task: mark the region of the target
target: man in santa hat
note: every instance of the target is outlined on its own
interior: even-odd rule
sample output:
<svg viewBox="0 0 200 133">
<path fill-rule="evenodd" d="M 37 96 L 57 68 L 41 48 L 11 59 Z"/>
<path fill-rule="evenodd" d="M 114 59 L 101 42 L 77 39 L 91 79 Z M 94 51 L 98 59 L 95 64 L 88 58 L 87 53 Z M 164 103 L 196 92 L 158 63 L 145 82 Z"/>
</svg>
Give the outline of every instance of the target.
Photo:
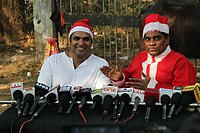
<svg viewBox="0 0 200 133">
<path fill-rule="evenodd" d="M 126 86 L 132 87 L 140 89 L 145 90 L 145 88 L 157 89 L 162 88 L 172 89 L 176 86 L 183 86 L 194 85 L 196 82 L 196 71 L 193 64 L 183 55 L 172 50 L 169 45 L 170 38 L 169 37 L 169 30 L 168 21 L 166 17 L 160 15 L 155 13 L 156 14 L 151 14 L 145 17 L 143 23 L 143 31 L 142 40 L 146 50 L 141 52 L 137 55 L 135 57 L 132 61 L 129 66 L 121 71 L 117 65 L 114 69 L 107 66 L 101 67 L 101 71 L 111 79 L 116 85 L 125 87 Z"/>
<path fill-rule="evenodd" d="M 83 19 L 76 21 L 71 28 L 69 32 L 69 36 L 70 44 L 69 50 L 53 55 L 49 57 L 45 60 L 40 72 L 36 85 L 44 88 L 47 90 L 58 85 L 63 86 L 67 86 L 71 88 L 72 94 L 74 90 L 75 89 L 86 88 L 90 88 L 94 89 L 96 88 L 100 88 L 109 83 L 110 83 L 110 79 L 106 76 L 100 71 L 100 67 L 104 66 L 108 66 L 108 62 L 104 59 L 97 56 L 91 53 L 91 50 L 93 46 L 93 34 L 91 29 L 89 20 L 87 19 Z"/>
</svg>

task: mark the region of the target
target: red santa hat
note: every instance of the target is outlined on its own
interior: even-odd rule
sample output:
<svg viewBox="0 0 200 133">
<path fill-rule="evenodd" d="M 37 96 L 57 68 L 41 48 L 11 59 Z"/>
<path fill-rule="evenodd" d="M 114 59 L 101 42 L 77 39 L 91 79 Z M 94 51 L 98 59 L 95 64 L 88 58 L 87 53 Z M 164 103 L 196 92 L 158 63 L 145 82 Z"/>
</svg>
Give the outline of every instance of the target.
<svg viewBox="0 0 200 133">
<path fill-rule="evenodd" d="M 149 15 L 144 19 L 143 24 L 144 28 L 143 29 L 143 36 L 142 34 L 143 38 L 145 34 L 149 31 L 156 31 L 163 32 L 169 34 L 169 32 L 168 19 L 165 17 L 158 14 L 151 14 Z"/>
<path fill-rule="evenodd" d="M 89 34 L 90 34 L 90 35 L 93 40 L 93 34 L 90 26 L 90 22 L 89 19 L 85 18 L 86 19 L 82 19 L 75 22 L 71 28 L 68 36 L 70 37 L 74 32 L 79 31 L 85 32 Z"/>
</svg>

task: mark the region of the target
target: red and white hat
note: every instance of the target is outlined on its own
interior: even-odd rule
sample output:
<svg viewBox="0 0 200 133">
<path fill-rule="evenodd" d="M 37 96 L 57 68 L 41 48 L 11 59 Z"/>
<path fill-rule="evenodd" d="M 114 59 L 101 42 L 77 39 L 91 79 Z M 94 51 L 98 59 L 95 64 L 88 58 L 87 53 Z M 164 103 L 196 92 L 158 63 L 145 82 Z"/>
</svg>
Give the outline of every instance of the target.
<svg viewBox="0 0 200 133">
<path fill-rule="evenodd" d="M 82 19 L 75 22 L 71 28 L 68 36 L 70 37 L 74 32 L 79 31 L 85 32 L 89 34 L 90 34 L 90 35 L 93 40 L 93 34 L 90 26 L 90 22 L 89 19 L 85 18 L 86 19 Z"/>
<path fill-rule="evenodd" d="M 143 36 L 142 34 L 143 38 L 145 34 L 149 31 L 156 31 L 163 32 L 169 34 L 169 32 L 168 19 L 164 16 L 162 16 L 158 14 L 151 14 L 149 15 L 144 19 L 143 24 Z"/>
</svg>

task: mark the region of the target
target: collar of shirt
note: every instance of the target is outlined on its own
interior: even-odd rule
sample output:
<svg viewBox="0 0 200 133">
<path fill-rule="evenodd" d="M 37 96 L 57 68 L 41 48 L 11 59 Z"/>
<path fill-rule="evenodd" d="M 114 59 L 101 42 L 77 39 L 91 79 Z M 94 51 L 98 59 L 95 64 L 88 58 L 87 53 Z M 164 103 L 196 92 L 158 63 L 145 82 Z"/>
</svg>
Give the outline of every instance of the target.
<svg viewBox="0 0 200 133">
<path fill-rule="evenodd" d="M 151 57 L 149 58 L 153 60 L 150 62 L 159 62 L 160 61 L 165 57 L 171 52 L 171 49 L 169 45 L 168 45 L 164 52 L 163 51 L 160 55 L 156 56 L 153 56 L 155 57 L 151 56 L 148 52 L 148 56 Z"/>
</svg>

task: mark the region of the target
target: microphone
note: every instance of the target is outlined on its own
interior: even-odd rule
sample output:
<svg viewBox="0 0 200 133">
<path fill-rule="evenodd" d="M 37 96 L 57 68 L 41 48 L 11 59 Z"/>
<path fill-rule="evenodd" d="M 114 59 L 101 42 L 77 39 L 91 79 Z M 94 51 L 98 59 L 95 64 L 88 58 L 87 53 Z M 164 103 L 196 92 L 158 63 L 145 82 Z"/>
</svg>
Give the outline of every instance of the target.
<svg viewBox="0 0 200 133">
<path fill-rule="evenodd" d="M 13 92 L 13 96 L 15 101 L 16 99 L 17 109 L 18 116 L 21 116 L 21 112 L 22 114 L 21 109 L 21 103 L 23 98 L 23 94 L 21 90 L 17 90 Z"/>
<path fill-rule="evenodd" d="M 112 119 L 117 119 L 117 117 L 118 105 L 119 95 L 118 95 L 113 99 L 115 99 L 114 104 L 115 102 L 114 106 Z"/>
<path fill-rule="evenodd" d="M 177 92 L 176 92 L 172 95 L 171 102 L 171 107 L 167 117 L 169 121 L 169 119 L 171 119 L 173 112 L 174 114 L 175 107 L 179 105 L 181 98 L 181 93 Z"/>
<path fill-rule="evenodd" d="M 78 91 L 75 91 L 72 96 L 71 104 L 69 106 L 66 112 L 64 113 L 69 114 L 73 106 L 76 102 Z"/>
<path fill-rule="evenodd" d="M 128 94 L 126 93 L 122 94 L 120 97 L 120 102 L 121 100 L 120 104 L 119 111 L 118 109 L 117 119 L 120 119 L 122 112 L 124 108 L 124 106 L 129 104 L 131 99 L 130 98 Z"/>
<path fill-rule="evenodd" d="M 155 105 L 156 99 L 155 100 L 154 96 L 150 95 L 151 96 L 147 96 L 146 99 L 146 107 L 145 120 L 148 121 L 149 121 L 150 111 L 151 113 L 151 107 L 152 109 Z"/>
<path fill-rule="evenodd" d="M 146 98 L 149 96 L 153 96 L 155 100 L 155 102 L 159 102 L 159 90 L 157 89 L 146 88 L 145 91 L 144 95 L 144 99 L 146 102 Z"/>
<path fill-rule="evenodd" d="M 113 100 L 117 95 L 119 88 L 117 86 L 113 86 L 110 85 L 106 86 L 102 89 L 102 94 L 106 95 L 105 96 L 103 104 L 102 108 L 103 107 L 104 109 L 104 115 L 109 115 L 107 114 L 111 113 L 112 108 Z M 116 108 L 117 108 L 115 105 L 114 113 L 116 112 Z M 108 100 L 108 105 L 106 105 L 106 103 Z M 116 103 L 115 101 L 115 104 L 118 104 L 118 102 Z"/>
<path fill-rule="evenodd" d="M 82 97 L 80 103 L 78 107 L 80 109 L 82 109 L 85 104 L 87 104 L 87 101 L 90 100 L 91 100 L 91 92 L 92 92 L 91 88 L 82 88 L 84 89 L 80 89 L 78 94 L 78 98 L 81 97 Z M 79 95 L 80 93 L 80 97 Z"/>
<path fill-rule="evenodd" d="M 93 103 L 90 108 L 90 110 L 94 110 L 95 107 L 101 104 L 102 104 L 103 99 L 101 95 L 99 94 L 94 95 L 96 96 L 92 95 L 93 99 L 92 97 L 93 101 Z"/>
<path fill-rule="evenodd" d="M 59 86 L 61 87 L 57 90 L 59 91 L 58 96 L 59 103 L 58 104 L 58 113 L 60 116 L 63 112 L 63 109 L 67 107 L 68 104 L 71 99 L 71 95 L 70 90 L 71 90 L 71 86 Z"/>
<path fill-rule="evenodd" d="M 32 119 L 33 119 L 38 116 L 38 115 L 48 103 L 52 103 L 56 101 L 56 94 L 52 93 L 50 93 L 46 98 L 46 100 L 38 109 L 34 114 L 32 117 Z"/>
<path fill-rule="evenodd" d="M 174 114 L 177 116 L 181 111 L 182 110 L 188 106 L 190 106 L 188 105 L 194 102 L 198 102 L 196 101 L 200 100 L 200 92 L 199 88 L 200 84 L 196 83 L 195 85 L 192 85 L 184 87 L 182 91 L 180 92 L 182 92 L 182 96 L 179 107 L 178 108 Z"/>
<path fill-rule="evenodd" d="M 162 120 L 165 121 L 166 121 L 166 116 L 167 118 L 166 114 L 167 116 L 167 106 L 169 105 L 170 101 L 170 97 L 166 94 L 162 95 L 161 97 L 162 111 Z"/>
<path fill-rule="evenodd" d="M 134 91 L 132 95 L 132 100 L 130 101 L 134 101 L 134 105 L 132 111 L 132 115 L 134 115 L 136 113 L 139 103 L 144 101 L 144 91 L 139 89 L 134 89 Z"/>
<path fill-rule="evenodd" d="M 48 93 L 49 87 L 43 84 L 37 82 L 35 86 L 35 99 L 33 103 L 29 112 L 29 115 L 33 115 L 34 112 L 39 100 L 40 100 L 40 98 Z"/>
<path fill-rule="evenodd" d="M 103 115 L 106 116 L 110 114 L 112 110 L 113 101 L 113 97 L 110 95 L 106 95 L 104 98 L 102 107 L 103 111 Z"/>
<path fill-rule="evenodd" d="M 127 100 L 129 100 L 128 104 L 131 100 L 131 98 L 134 91 L 134 88 L 130 88 L 129 87 L 125 88 L 118 88 L 118 95 L 121 97 L 123 94 L 127 94 L 128 95 L 130 99 Z M 117 104 L 118 104 L 118 103 L 117 102 Z M 116 107 L 117 107 L 117 106 L 116 105 Z M 114 109 L 114 111 L 115 111 L 115 110 Z M 114 112 L 113 111 L 113 113 L 114 113 Z M 117 119 L 117 116 L 116 117 Z M 118 117 L 119 117 L 119 116 L 118 115 Z"/>
<path fill-rule="evenodd" d="M 21 104 L 23 97 L 24 93 L 23 95 L 23 89 L 24 91 L 23 86 L 23 82 L 17 82 L 15 83 L 11 83 L 10 86 L 10 90 L 12 99 L 16 101 L 17 109 L 18 116 L 20 116 L 22 112 L 21 111 Z"/>
<path fill-rule="evenodd" d="M 29 108 L 33 102 L 34 100 L 34 95 L 30 93 L 29 93 L 25 95 L 24 100 L 24 109 L 22 115 L 22 116 L 26 116 Z"/>
<path fill-rule="evenodd" d="M 68 92 L 62 92 L 59 97 L 58 110 L 58 114 L 61 115 L 63 111 L 63 109 L 67 107 L 68 104 L 71 99 L 70 91 L 66 91 Z"/>
<path fill-rule="evenodd" d="M 174 112 L 175 116 L 179 116 L 178 115 L 182 110 L 188 106 L 189 106 L 189 104 L 193 103 L 194 100 L 192 99 L 194 99 L 190 94 L 186 93 L 183 95 L 182 93 L 182 96 L 179 107 L 178 108 L 175 112 L 175 114 Z"/>
<path fill-rule="evenodd" d="M 166 121 L 167 115 L 167 106 L 168 106 L 170 102 L 170 98 L 172 97 L 173 91 L 172 89 L 160 88 L 159 91 L 159 102 L 161 102 L 162 106 L 162 120 L 165 121 Z"/>
</svg>

